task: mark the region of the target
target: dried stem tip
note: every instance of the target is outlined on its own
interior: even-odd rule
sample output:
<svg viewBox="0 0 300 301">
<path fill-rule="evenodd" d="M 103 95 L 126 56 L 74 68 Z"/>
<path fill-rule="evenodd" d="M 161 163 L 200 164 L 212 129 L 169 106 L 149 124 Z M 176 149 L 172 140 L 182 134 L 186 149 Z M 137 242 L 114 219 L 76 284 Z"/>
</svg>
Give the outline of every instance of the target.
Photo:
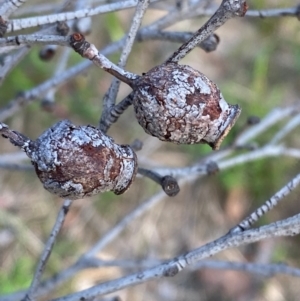
<svg viewBox="0 0 300 301">
<path fill-rule="evenodd" d="M 163 141 L 168 141 L 181 144 L 207 143 L 214 149 L 218 149 L 222 141 L 232 127 L 235 123 L 241 111 L 238 105 L 231 105 L 227 104 L 217 86 L 203 74 L 189 66 L 179 65 L 176 63 L 168 63 L 153 68 L 142 77 L 136 81 L 134 88 L 134 101 L 133 103 L 138 121 L 147 133 L 156 137 Z"/>
<path fill-rule="evenodd" d="M 149 178 L 160 185 L 166 194 L 171 197 L 176 196 L 180 191 L 180 189 L 177 180 L 171 176 L 167 175 L 168 176 L 161 176 L 157 173 L 151 170 L 143 168 L 138 168 L 138 173 L 144 176 Z"/>
<path fill-rule="evenodd" d="M 106 191 L 112 191 L 116 194 L 121 194 L 126 191 L 134 179 L 137 169 L 137 161 L 135 153 L 129 145 L 117 145 L 113 139 L 107 136 L 93 126 L 76 126 L 67 120 L 59 122 L 46 131 L 35 141 L 30 141 L 26 143 L 26 147 L 22 147 L 31 160 L 35 168 L 37 174 L 44 186 L 48 191 L 64 198 L 76 199 Z M 5 130 L 4 136 L 8 136 Z M 10 140 L 15 144 L 12 139 L 9 135 Z"/>
</svg>

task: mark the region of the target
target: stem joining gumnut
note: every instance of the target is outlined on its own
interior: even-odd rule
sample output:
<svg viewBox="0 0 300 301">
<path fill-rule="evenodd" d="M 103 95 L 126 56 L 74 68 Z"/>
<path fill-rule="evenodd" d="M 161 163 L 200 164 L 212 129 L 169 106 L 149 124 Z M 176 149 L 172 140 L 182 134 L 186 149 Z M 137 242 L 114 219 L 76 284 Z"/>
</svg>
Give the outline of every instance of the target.
<svg viewBox="0 0 300 301">
<path fill-rule="evenodd" d="M 207 143 L 214 149 L 218 149 L 222 141 L 235 123 L 241 111 L 238 105 L 233 105 L 227 104 L 217 86 L 203 74 L 189 66 L 172 63 L 168 63 L 155 67 L 134 82 L 133 88 L 135 93 L 133 103 L 137 120 L 147 133 L 158 138 L 163 141 L 168 141 L 181 144 Z"/>
<path fill-rule="evenodd" d="M 158 138 L 163 141 L 168 141 L 181 144 L 207 143 L 214 149 L 218 149 L 222 141 L 235 123 L 241 111 L 238 105 L 233 105 L 227 104 L 217 86 L 203 74 L 189 66 L 176 64 L 178 63 L 169 62 L 155 67 L 142 76 L 138 76 L 132 73 L 125 71 L 109 61 L 106 57 L 99 53 L 96 47 L 92 44 L 85 40 L 84 36 L 79 33 L 74 33 L 70 38 L 70 44 L 76 52 L 94 62 L 95 64 L 127 84 L 133 89 L 133 103 L 137 119 L 139 123 L 147 133 Z"/>
<path fill-rule="evenodd" d="M 122 194 L 128 189 L 136 174 L 137 170 L 137 159 L 135 154 L 131 147 L 127 145 L 119 145 L 115 143 L 113 139 L 104 134 L 98 129 L 90 125 L 84 126 L 76 126 L 67 120 L 63 120 L 54 125 L 43 133 L 36 141 L 32 141 L 27 138 L 23 138 L 24 144 L 16 143 L 14 136 L 4 133 L 4 137 L 10 138 L 11 142 L 23 149 L 31 160 L 34 166 L 37 175 L 43 184 L 45 189 L 63 198 L 76 199 L 106 191 L 112 191 L 116 194 Z M 17 132 L 20 138 L 26 137 Z M 10 132 L 16 135 L 16 132 L 12 131 Z"/>
</svg>

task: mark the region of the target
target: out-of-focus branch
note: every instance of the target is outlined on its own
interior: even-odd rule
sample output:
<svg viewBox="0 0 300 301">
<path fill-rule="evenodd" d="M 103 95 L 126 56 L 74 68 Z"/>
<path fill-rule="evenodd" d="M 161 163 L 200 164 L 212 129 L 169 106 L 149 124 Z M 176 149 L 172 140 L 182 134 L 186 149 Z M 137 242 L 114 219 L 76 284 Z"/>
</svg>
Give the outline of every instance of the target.
<svg viewBox="0 0 300 301">
<path fill-rule="evenodd" d="M 238 1 L 230 0 L 223 0 L 220 6 L 212 17 L 197 31 L 191 39 L 182 45 L 180 47 L 177 51 L 173 53 L 167 61 L 167 64 L 171 62 L 176 63 L 186 56 L 189 52 L 208 37 L 218 28 L 224 24 L 225 22 L 234 17 L 239 16 L 243 17 L 245 15 L 248 8 L 245 0 L 236 0 Z"/>
<path fill-rule="evenodd" d="M 3 81 L 7 75 L 10 70 L 15 67 L 28 52 L 28 48 L 27 47 L 23 47 L 15 52 L 4 57 L 3 59 L 3 63 L 0 70 L 0 85 L 2 85 Z"/>
<path fill-rule="evenodd" d="M 2 37 L 7 31 L 8 26 L 9 22 L 7 21 L 8 17 L 22 5 L 25 3 L 26 3 L 27 0 L 6 0 L 0 4 L 0 37 Z"/>
<path fill-rule="evenodd" d="M 84 299 L 92 298 L 121 290 L 127 287 L 155 279 L 165 277 L 172 277 L 187 267 L 195 264 L 202 259 L 209 257 L 227 249 L 258 241 L 267 238 L 285 236 L 293 236 L 300 233 L 300 213 L 290 218 L 258 228 L 253 229 L 242 232 L 223 236 L 220 238 L 192 251 L 182 255 L 170 261 L 152 268 L 130 275 L 114 280 L 103 283 L 82 291 L 64 296 L 53 300 L 54 301 L 78 301 Z"/>
<path fill-rule="evenodd" d="M 34 296 L 37 289 L 40 283 L 42 275 L 51 253 L 58 234 L 60 230 L 61 229 L 66 216 L 73 201 L 69 200 L 65 200 L 58 214 L 57 219 L 46 244 L 43 252 L 41 256 L 35 273 L 31 284 L 25 296 L 22 300 L 25 301 L 31 301 L 31 300 L 36 297 Z"/>
<path fill-rule="evenodd" d="M 300 5 L 296 5 L 298 6 L 287 8 L 277 8 L 273 9 L 257 10 L 248 10 L 247 14 L 245 15 L 248 17 L 258 17 L 262 18 L 277 17 L 297 17 L 299 20 L 300 14 Z"/>
<path fill-rule="evenodd" d="M 188 40 L 192 38 L 193 34 L 192 32 L 183 32 L 163 31 L 159 31 L 154 30 L 150 31 L 146 31 L 144 34 L 140 33 L 137 38 L 138 41 L 151 40 L 157 40 L 175 42 L 180 43 L 184 43 Z M 219 38 L 216 34 L 212 34 L 204 40 L 199 44 L 197 46 L 204 50 L 204 51 L 209 52 L 216 50 L 217 46 L 219 42 Z"/>
<path fill-rule="evenodd" d="M 300 158 L 300 150 L 297 149 L 287 148 L 283 146 L 271 146 L 265 146 L 265 147 L 250 151 L 244 154 L 234 156 L 231 158 L 220 160 L 211 160 L 216 163 L 220 171 L 249 162 L 256 161 L 263 158 L 283 156 L 288 156 L 296 158 Z M 208 166 L 210 163 L 209 159 L 206 162 L 193 165 L 194 166 L 179 168 L 157 167 L 150 167 L 153 171 L 157 172 L 162 175 L 167 174 L 174 176 L 172 177 L 181 178 L 190 175 L 208 175 Z M 230 153 L 226 152 L 226 157 Z"/>
<path fill-rule="evenodd" d="M 6 38 L 0 38 L 0 47 L 7 46 L 32 45 L 35 44 L 47 45 L 50 44 L 64 46 L 68 46 L 68 41 L 69 43 L 68 37 L 55 35 L 39 34 L 29 34 L 27 35 L 21 35 L 5 37 Z"/>
<path fill-rule="evenodd" d="M 37 256 L 39 255 L 43 248 L 43 243 L 24 223 L 19 217 L 13 215 L 8 211 L 0 210 L 0 225 L 3 227 L 9 227 L 14 230 L 14 235 L 16 236 L 18 241 L 25 246 L 25 248 L 29 250 L 29 252 Z"/>
<path fill-rule="evenodd" d="M 287 124 L 282 127 L 274 136 L 269 143 L 270 144 L 274 145 L 276 144 L 285 137 L 293 130 L 298 126 L 300 125 L 300 114 L 297 114 L 297 115 L 290 119 Z"/>
<path fill-rule="evenodd" d="M 127 8 L 131 8 L 136 6 L 139 0 L 124 0 L 126 1 L 121 1 L 114 3 L 99 6 L 94 8 L 86 9 L 79 10 L 70 12 L 64 12 L 56 14 L 41 16 L 37 16 L 28 18 L 18 19 L 8 21 L 7 26 L 7 33 L 23 29 L 44 25 L 48 24 L 52 24 L 59 21 L 66 21 L 83 18 L 89 17 L 110 12 L 118 11 L 119 10 L 123 10 Z M 158 0 L 152 0 L 153 2 Z"/>
<path fill-rule="evenodd" d="M 280 201 L 299 185 L 300 181 L 300 174 L 296 176 L 282 188 L 269 199 L 246 218 L 236 226 L 230 230 L 230 233 L 240 232 L 250 228 L 250 227 L 264 215 L 269 211 L 275 207 Z"/>
<path fill-rule="evenodd" d="M 192 270 L 205 269 L 229 270 L 233 270 L 243 272 L 254 274 L 258 274 L 267 277 L 272 277 L 276 275 L 281 274 L 296 277 L 300 277 L 300 269 L 298 268 L 291 267 L 285 264 L 274 264 L 276 263 L 265 264 L 245 262 L 232 262 L 222 261 L 204 260 L 199 262 L 191 267 Z"/>
<path fill-rule="evenodd" d="M 71 49 L 70 48 L 67 48 L 63 49 L 63 52 L 58 60 L 57 65 L 56 63 L 56 68 L 54 72 L 54 77 L 56 77 L 60 75 L 66 68 L 69 57 L 71 53 Z M 42 100 L 42 105 L 46 108 L 52 107 L 54 103 L 55 99 L 55 95 L 58 87 L 57 85 L 56 87 L 49 90 L 48 91 Z"/>
<path fill-rule="evenodd" d="M 296 103 L 296 105 L 289 106 L 285 108 L 275 108 L 266 115 L 263 120 L 255 125 L 254 125 L 243 132 L 239 134 L 238 138 L 235 140 L 235 144 L 237 147 L 245 145 L 248 142 L 252 139 L 265 131 L 272 126 L 276 124 L 281 120 L 296 113 L 300 111 L 300 105 Z"/>
<path fill-rule="evenodd" d="M 14 99 L 12 100 L 5 106 L 0 109 L 0 122 L 11 116 L 19 110 L 23 106 L 28 104 L 32 101 L 38 98 L 43 96 L 49 89 L 59 86 L 76 76 L 81 72 L 90 66 L 89 61 L 86 61 L 72 67 L 63 72 L 60 76 L 55 77 L 45 81 L 45 82 L 33 88 L 22 93 Z"/>
</svg>

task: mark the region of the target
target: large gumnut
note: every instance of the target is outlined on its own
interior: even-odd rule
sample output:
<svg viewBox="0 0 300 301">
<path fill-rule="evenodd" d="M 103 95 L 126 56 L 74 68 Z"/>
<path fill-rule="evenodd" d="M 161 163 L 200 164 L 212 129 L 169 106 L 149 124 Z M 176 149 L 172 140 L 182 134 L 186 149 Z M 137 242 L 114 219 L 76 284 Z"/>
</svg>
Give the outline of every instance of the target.
<svg viewBox="0 0 300 301">
<path fill-rule="evenodd" d="M 155 67 L 146 73 L 134 83 L 134 96 L 133 103 L 137 120 L 147 133 L 158 138 L 163 141 L 168 141 L 180 144 L 185 144 L 206 143 L 214 149 L 218 149 L 221 143 L 232 127 L 235 123 L 241 111 L 238 105 L 229 105 L 224 99 L 217 85 L 203 74 L 189 66 L 172 63 L 168 63 Z"/>
</svg>

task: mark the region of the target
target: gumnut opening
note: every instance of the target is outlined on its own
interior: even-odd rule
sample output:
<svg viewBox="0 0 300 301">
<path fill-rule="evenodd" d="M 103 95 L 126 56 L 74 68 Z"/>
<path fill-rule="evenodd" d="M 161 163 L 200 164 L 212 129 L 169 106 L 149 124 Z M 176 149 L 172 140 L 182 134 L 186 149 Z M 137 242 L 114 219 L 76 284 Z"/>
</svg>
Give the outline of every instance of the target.
<svg viewBox="0 0 300 301">
<path fill-rule="evenodd" d="M 158 138 L 163 141 L 168 141 L 180 144 L 206 143 L 214 149 L 218 149 L 221 143 L 232 127 L 235 123 L 241 111 L 238 105 L 229 105 L 224 99 L 217 85 L 200 72 L 189 66 L 172 63 L 167 63 L 153 68 L 136 81 L 134 87 L 134 99 L 133 103 L 137 120 L 147 133 Z"/>
</svg>

